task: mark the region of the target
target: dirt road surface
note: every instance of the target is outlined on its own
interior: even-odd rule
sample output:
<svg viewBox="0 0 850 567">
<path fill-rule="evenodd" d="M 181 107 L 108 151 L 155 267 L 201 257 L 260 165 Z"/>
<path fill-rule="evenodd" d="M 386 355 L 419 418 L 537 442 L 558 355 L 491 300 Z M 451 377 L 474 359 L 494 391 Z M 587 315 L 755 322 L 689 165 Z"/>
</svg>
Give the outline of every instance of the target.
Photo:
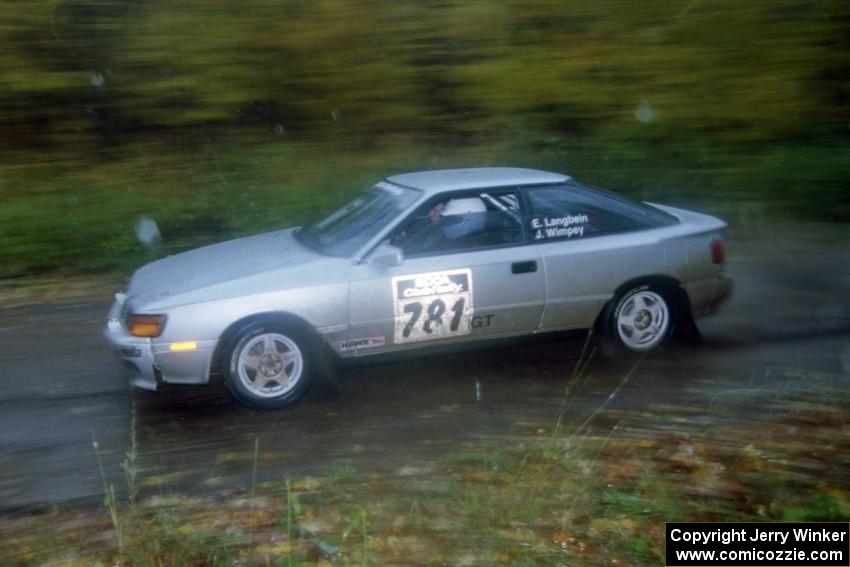
<svg viewBox="0 0 850 567">
<path fill-rule="evenodd" d="M 100 456 L 106 480 L 125 487 L 121 465 L 134 433 L 142 492 L 210 493 L 221 487 L 249 483 L 255 439 L 260 446 L 257 482 L 326 471 L 333 466 L 348 465 L 367 470 L 374 466 L 414 464 L 444 452 L 489 444 L 506 444 L 551 426 L 563 408 L 567 419 L 584 420 L 598 408 L 661 412 L 682 402 L 719 406 L 714 419 L 734 426 L 736 420 L 762 411 L 759 400 L 790 388 L 806 388 L 808 375 L 850 386 L 850 246 L 847 239 L 798 228 L 795 233 L 764 229 L 739 242 L 730 238 L 728 272 L 736 281 L 736 293 L 720 314 L 699 322 L 705 344 L 696 348 L 676 344 L 642 361 L 633 376 L 623 384 L 626 368 L 594 358 L 589 367 L 589 380 L 564 403 L 564 388 L 583 347 L 583 335 L 536 344 L 484 350 L 354 368 L 317 387 L 296 408 L 275 412 L 254 412 L 231 402 L 221 388 L 179 389 L 161 393 L 132 392 L 100 336 L 109 297 L 93 304 L 26 306 L 0 312 L 0 508 L 6 512 L 103 499 Z"/>
</svg>

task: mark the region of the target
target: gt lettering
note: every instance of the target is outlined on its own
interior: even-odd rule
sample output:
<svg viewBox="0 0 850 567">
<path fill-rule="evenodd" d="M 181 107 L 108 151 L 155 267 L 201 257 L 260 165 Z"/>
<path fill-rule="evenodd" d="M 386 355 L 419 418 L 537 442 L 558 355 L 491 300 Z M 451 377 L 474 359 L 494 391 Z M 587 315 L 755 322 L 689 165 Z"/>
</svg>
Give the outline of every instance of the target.
<svg viewBox="0 0 850 567">
<path fill-rule="evenodd" d="M 471 328 L 483 328 L 490 327 L 494 314 L 490 314 L 486 315 L 478 315 L 473 317 L 471 323 Z"/>
</svg>

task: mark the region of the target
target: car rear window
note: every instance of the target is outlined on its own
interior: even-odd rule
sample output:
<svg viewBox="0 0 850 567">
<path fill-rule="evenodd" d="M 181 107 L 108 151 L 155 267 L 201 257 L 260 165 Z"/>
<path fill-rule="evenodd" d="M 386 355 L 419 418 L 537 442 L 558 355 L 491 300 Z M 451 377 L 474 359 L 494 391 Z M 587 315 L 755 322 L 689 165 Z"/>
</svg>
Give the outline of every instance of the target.
<svg viewBox="0 0 850 567">
<path fill-rule="evenodd" d="M 653 228 L 678 223 L 676 218 L 652 206 L 628 200 L 615 194 L 571 182 L 567 184 L 528 188 L 527 192 L 530 208 L 527 222 L 534 240 L 578 239 L 608 234 Z"/>
</svg>

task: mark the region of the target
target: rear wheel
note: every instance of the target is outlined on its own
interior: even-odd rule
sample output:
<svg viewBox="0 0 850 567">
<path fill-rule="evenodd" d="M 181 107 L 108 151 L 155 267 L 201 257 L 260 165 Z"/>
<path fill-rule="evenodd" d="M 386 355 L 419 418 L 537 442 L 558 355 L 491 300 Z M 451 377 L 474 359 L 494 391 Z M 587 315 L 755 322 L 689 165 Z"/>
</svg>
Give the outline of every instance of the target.
<svg viewBox="0 0 850 567">
<path fill-rule="evenodd" d="M 658 285 L 647 284 L 628 289 L 619 295 L 607 310 L 604 333 L 608 341 L 614 348 L 605 349 L 610 354 L 621 353 L 642 353 L 654 350 L 665 344 L 672 334 L 677 317 L 674 291 Z"/>
<path fill-rule="evenodd" d="M 307 335 L 297 327 L 288 324 L 259 322 L 252 324 L 238 332 L 230 343 L 225 371 L 225 386 L 233 397 L 242 404 L 257 409 L 278 409 L 291 405 L 307 392 L 313 382 L 315 365 L 313 350 Z"/>
</svg>

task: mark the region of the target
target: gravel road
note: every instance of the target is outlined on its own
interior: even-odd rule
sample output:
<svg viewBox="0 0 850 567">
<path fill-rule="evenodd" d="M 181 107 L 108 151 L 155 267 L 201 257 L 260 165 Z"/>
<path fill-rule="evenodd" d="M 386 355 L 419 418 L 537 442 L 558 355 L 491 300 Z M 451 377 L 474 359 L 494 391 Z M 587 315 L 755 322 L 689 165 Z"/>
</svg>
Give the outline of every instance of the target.
<svg viewBox="0 0 850 567">
<path fill-rule="evenodd" d="M 125 487 L 121 463 L 130 447 L 134 421 L 142 491 L 203 493 L 249 481 L 254 440 L 259 440 L 258 481 L 322 472 L 340 464 L 361 467 L 413 464 L 443 453 L 488 443 L 509 443 L 552 425 L 561 407 L 565 385 L 584 343 L 581 335 L 541 343 L 385 363 L 346 370 L 315 388 L 296 408 L 277 412 L 253 412 L 231 402 L 220 388 L 179 389 L 157 394 L 131 391 L 100 336 L 108 298 L 101 302 L 59 306 L 40 306 L 0 310 L 0 508 L 8 512 L 63 503 L 101 500 L 103 492 L 98 453 L 108 482 Z M 736 294 L 720 313 L 699 323 L 705 343 L 698 347 L 675 345 L 645 360 L 605 409 L 651 411 L 685 402 L 710 404 L 746 390 L 745 403 L 730 404 L 716 419 L 730 421 L 759 411 L 759 393 L 806 386 L 806 375 L 850 385 L 850 246 L 845 238 L 820 238 L 800 229 L 793 234 L 768 230 L 738 246 L 730 241 L 728 270 L 736 282 Z M 624 367 L 593 359 L 588 384 L 569 398 L 568 417 L 585 418 L 623 381 Z"/>
</svg>

